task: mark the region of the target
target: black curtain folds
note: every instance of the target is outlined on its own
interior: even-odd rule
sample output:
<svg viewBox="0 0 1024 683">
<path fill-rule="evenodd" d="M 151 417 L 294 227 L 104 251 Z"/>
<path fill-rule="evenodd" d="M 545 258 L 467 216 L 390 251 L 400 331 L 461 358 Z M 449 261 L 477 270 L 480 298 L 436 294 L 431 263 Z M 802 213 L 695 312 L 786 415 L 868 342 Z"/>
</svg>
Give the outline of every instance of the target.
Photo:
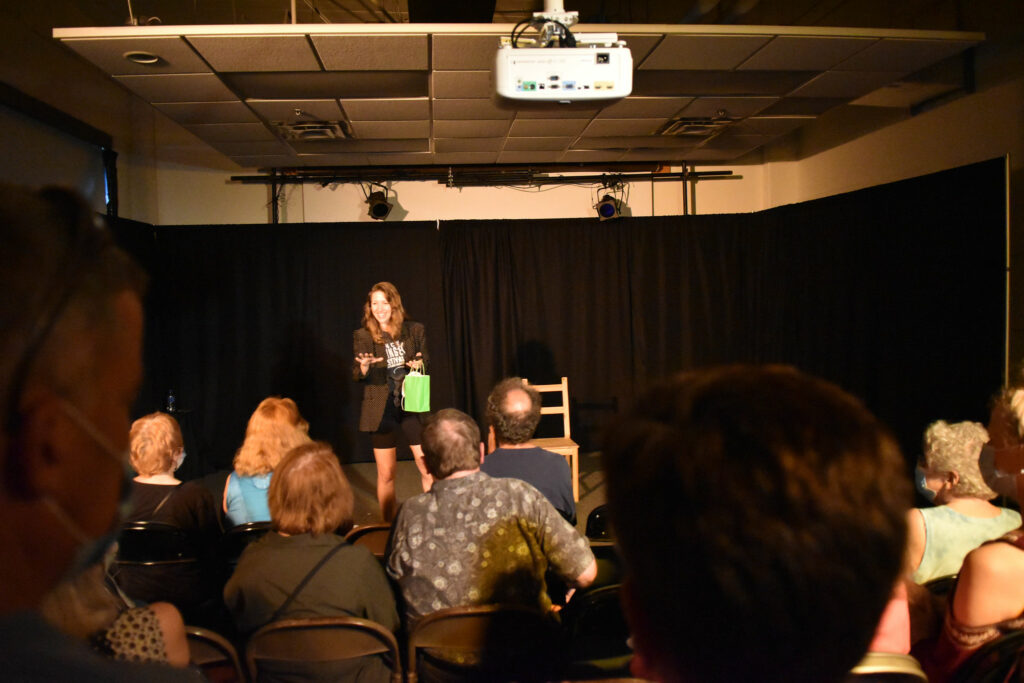
<svg viewBox="0 0 1024 683">
<path fill-rule="evenodd" d="M 351 380 L 351 340 L 368 287 L 382 279 L 396 283 L 412 319 L 426 323 L 430 351 L 434 408 L 455 406 L 481 418 L 487 393 L 500 377 L 516 374 L 542 384 L 568 375 L 573 403 L 573 436 L 587 449 L 598 449 L 600 424 L 652 380 L 676 371 L 729 362 L 788 363 L 837 383 L 858 396 L 894 430 L 912 460 L 924 428 L 933 419 L 985 421 L 988 399 L 1001 384 L 1005 303 L 1005 172 L 1002 158 L 928 176 L 752 214 L 627 218 L 604 222 L 588 219 L 155 228 L 152 246 L 141 250 L 154 278 L 148 304 L 147 385 L 140 399 L 139 413 L 161 407 L 168 388 L 176 391 L 184 425 L 198 457 L 193 474 L 228 467 L 253 407 L 268 394 L 292 396 L 310 422 L 312 436 L 330 441 L 344 459 L 371 460 L 368 440 L 355 434 L 360 388 Z"/>
</svg>

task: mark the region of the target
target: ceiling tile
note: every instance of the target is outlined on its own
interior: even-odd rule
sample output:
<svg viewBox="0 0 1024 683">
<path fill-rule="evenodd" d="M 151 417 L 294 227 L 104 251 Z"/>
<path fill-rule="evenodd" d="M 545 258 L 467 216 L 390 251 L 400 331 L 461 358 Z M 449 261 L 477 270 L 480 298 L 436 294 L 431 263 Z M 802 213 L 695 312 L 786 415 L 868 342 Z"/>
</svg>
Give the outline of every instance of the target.
<svg viewBox="0 0 1024 683">
<path fill-rule="evenodd" d="M 572 149 L 565 152 L 559 161 L 569 163 L 583 163 L 614 162 L 621 158 L 623 150 L 619 149 L 597 150 L 580 150 Z"/>
<path fill-rule="evenodd" d="M 686 96 L 709 95 L 782 95 L 790 92 L 817 75 L 817 72 L 807 71 L 754 72 L 706 71 L 645 71 L 634 74 L 633 94 L 640 96 Z"/>
<path fill-rule="evenodd" d="M 730 70 L 735 68 L 770 40 L 772 36 L 714 35 L 667 35 L 638 66 L 639 70 L 666 70 L 677 69 L 700 70 Z"/>
<path fill-rule="evenodd" d="M 597 114 L 597 118 L 644 118 L 671 117 L 692 101 L 690 97 L 648 97 L 630 96 L 604 108 Z"/>
<path fill-rule="evenodd" d="M 353 121 L 392 121 L 425 120 L 430 117 L 430 98 L 422 97 L 420 98 L 400 98 L 382 99 L 378 98 L 356 99 L 345 99 L 340 102 L 349 119 Z"/>
<path fill-rule="evenodd" d="M 644 118 L 640 119 L 595 119 L 584 129 L 583 134 L 590 137 L 609 136 L 623 136 L 652 135 L 666 122 L 666 118 Z"/>
<path fill-rule="evenodd" d="M 664 37 L 662 34 L 639 34 L 626 32 L 624 33 L 620 32 L 618 38 L 627 42 L 635 69 L 650 53 L 653 49 Z"/>
<path fill-rule="evenodd" d="M 433 119 L 438 120 L 505 119 L 515 118 L 515 110 L 501 109 L 490 99 L 476 98 L 478 99 L 436 99 L 433 103 Z"/>
<path fill-rule="evenodd" d="M 736 68 L 740 70 L 819 71 L 828 70 L 847 58 L 877 42 L 875 38 L 830 37 L 804 36 L 777 36 Z"/>
<path fill-rule="evenodd" d="M 152 103 L 163 102 L 214 102 L 237 101 L 237 97 L 213 74 L 199 73 L 197 74 L 165 74 L 116 76 L 116 80 L 141 97 Z"/>
<path fill-rule="evenodd" d="M 424 97 L 428 95 L 428 72 L 400 71 L 396 72 L 297 72 L 275 73 L 230 73 L 221 75 L 227 85 L 247 99 L 288 100 L 298 99 L 367 98 L 397 97 L 401 98 Z"/>
<path fill-rule="evenodd" d="M 568 136 L 575 136 L 580 134 L 588 124 L 588 119 L 555 119 L 551 120 L 535 119 L 516 119 L 513 123 L 508 135 L 519 137 Z"/>
<path fill-rule="evenodd" d="M 212 142 L 240 142 L 277 140 L 275 136 L 261 123 L 228 123 L 224 124 L 209 124 L 189 125 L 185 127 L 202 139 Z"/>
<path fill-rule="evenodd" d="M 342 113 L 336 100 L 330 99 L 308 100 L 260 100 L 250 99 L 245 102 L 261 116 L 270 121 L 278 121 L 297 122 L 305 120 L 320 120 L 335 121 L 341 118 Z"/>
<path fill-rule="evenodd" d="M 198 102 L 178 103 L 153 104 L 156 108 L 172 119 L 180 123 L 185 124 L 238 123 L 258 122 L 258 118 L 254 115 L 252 111 L 241 102 L 216 102 L 212 103 Z"/>
<path fill-rule="evenodd" d="M 814 98 L 807 98 L 787 97 L 759 112 L 763 116 L 790 116 L 794 115 L 817 116 L 834 107 L 845 103 L 846 99 Z"/>
<path fill-rule="evenodd" d="M 342 139 L 340 140 L 292 141 L 288 144 L 299 154 L 356 153 L 391 152 L 420 152 L 429 151 L 429 143 L 428 139 L 390 140 L 370 140 Z"/>
<path fill-rule="evenodd" d="M 516 119 L 584 119 L 588 120 L 594 117 L 600 109 L 600 105 L 582 102 L 567 104 L 546 102 L 532 107 L 522 106 L 516 110 Z"/>
<path fill-rule="evenodd" d="M 335 71 L 423 71 L 429 68 L 428 40 L 427 34 L 393 35 L 323 35 L 311 34 L 310 37 L 326 70 Z"/>
<path fill-rule="evenodd" d="M 492 164 L 497 161 L 497 152 L 459 152 L 443 153 L 435 152 L 434 159 L 436 164 L 451 165 L 479 165 Z"/>
<path fill-rule="evenodd" d="M 504 151 L 498 154 L 498 163 L 519 164 L 556 163 L 563 153 L 559 151 L 547 152 L 530 152 Z"/>
<path fill-rule="evenodd" d="M 264 155 L 271 155 L 286 154 L 290 151 L 287 146 L 279 141 L 275 141 L 269 142 L 230 142 L 208 141 L 211 146 L 229 156 Z"/>
<path fill-rule="evenodd" d="M 430 137 L 430 121 L 352 121 L 352 129 L 354 137 L 361 139 L 393 139 L 426 138 Z"/>
<path fill-rule="evenodd" d="M 887 38 L 877 42 L 868 48 L 852 56 L 835 67 L 838 70 L 863 71 L 880 71 L 899 72 L 903 74 L 910 73 L 958 53 L 975 44 L 973 41 L 940 40 L 922 40 Z"/>
<path fill-rule="evenodd" d="M 501 151 L 505 138 L 501 137 L 494 137 L 492 138 L 436 138 L 434 148 L 436 152 L 454 153 L 473 152 L 495 152 Z"/>
<path fill-rule="evenodd" d="M 440 99 L 479 98 L 490 98 L 494 93 L 493 76 L 492 71 L 442 71 L 433 73 L 433 97 Z"/>
<path fill-rule="evenodd" d="M 305 35 L 272 35 L 226 36 L 186 35 L 187 40 L 217 72 L 317 71 L 321 68 Z"/>
<path fill-rule="evenodd" d="M 697 98 L 680 112 L 681 117 L 714 117 L 720 112 L 731 118 L 741 118 L 755 114 L 778 102 L 778 98 L 766 97 L 703 97 Z"/>
<path fill-rule="evenodd" d="M 111 75 L 171 73 L 210 73 L 211 69 L 180 36 L 160 37 L 140 37 L 127 38 L 77 39 L 65 40 L 64 44 Z M 155 64 L 138 64 L 123 57 L 130 52 L 143 52 L 155 55 L 161 59 Z"/>
<path fill-rule="evenodd" d="M 503 136 L 507 133 L 509 126 L 509 121 L 500 121 L 489 120 L 485 121 L 435 121 L 433 130 L 436 138 L 450 138 L 465 137 L 469 138 L 482 137 L 494 137 Z"/>
<path fill-rule="evenodd" d="M 500 44 L 499 36 L 486 36 L 462 34 L 437 34 L 432 37 L 432 65 L 435 70 L 492 70 L 494 66 L 496 53 Z"/>
<path fill-rule="evenodd" d="M 503 148 L 504 151 L 564 151 L 575 138 L 574 136 L 567 137 L 508 137 Z"/>
<path fill-rule="evenodd" d="M 871 92 L 899 78 L 899 74 L 883 72 L 829 71 L 820 75 L 792 93 L 793 97 L 820 97 L 854 99 Z"/>
<path fill-rule="evenodd" d="M 738 133 L 770 135 L 780 135 L 800 127 L 814 120 L 814 116 L 788 116 L 768 117 L 756 116 L 744 119 L 731 125 L 729 129 Z"/>
<path fill-rule="evenodd" d="M 699 140 L 678 136 L 617 136 L 613 137 L 579 137 L 573 145 L 571 149 L 625 149 L 639 147 L 659 148 L 668 147 L 690 147 L 698 144 Z"/>
</svg>

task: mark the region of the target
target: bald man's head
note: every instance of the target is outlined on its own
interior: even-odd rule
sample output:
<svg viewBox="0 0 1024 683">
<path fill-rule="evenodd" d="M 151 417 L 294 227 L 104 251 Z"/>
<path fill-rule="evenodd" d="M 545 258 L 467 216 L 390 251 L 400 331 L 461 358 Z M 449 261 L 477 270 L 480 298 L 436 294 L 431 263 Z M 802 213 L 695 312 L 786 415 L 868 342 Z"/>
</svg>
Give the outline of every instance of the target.
<svg viewBox="0 0 1024 683">
<path fill-rule="evenodd" d="M 487 401 L 487 421 L 494 430 L 498 446 L 524 443 L 532 438 L 541 417 L 541 401 L 539 393 L 531 387 L 525 384 L 523 378 L 511 377 L 503 380 L 497 384 L 490 394 Z"/>
</svg>

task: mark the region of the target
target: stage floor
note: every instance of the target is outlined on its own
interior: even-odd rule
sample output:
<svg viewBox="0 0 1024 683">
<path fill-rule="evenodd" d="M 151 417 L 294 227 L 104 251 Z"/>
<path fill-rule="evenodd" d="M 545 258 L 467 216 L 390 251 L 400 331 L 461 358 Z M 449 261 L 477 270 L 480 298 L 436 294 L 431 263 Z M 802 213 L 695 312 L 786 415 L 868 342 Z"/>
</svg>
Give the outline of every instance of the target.
<svg viewBox="0 0 1024 683">
<path fill-rule="evenodd" d="M 354 519 L 357 526 L 381 521 L 376 495 L 376 465 L 372 461 L 343 465 L 343 469 L 352 486 L 355 497 L 355 510 Z M 600 469 L 600 460 L 598 452 L 579 454 L 579 489 L 580 499 L 577 503 L 577 528 L 582 534 L 585 530 L 587 516 L 597 506 L 605 502 L 604 474 Z M 418 470 L 412 460 L 402 460 L 397 463 L 396 480 L 396 491 L 399 502 L 416 495 L 421 492 L 421 484 Z"/>
</svg>

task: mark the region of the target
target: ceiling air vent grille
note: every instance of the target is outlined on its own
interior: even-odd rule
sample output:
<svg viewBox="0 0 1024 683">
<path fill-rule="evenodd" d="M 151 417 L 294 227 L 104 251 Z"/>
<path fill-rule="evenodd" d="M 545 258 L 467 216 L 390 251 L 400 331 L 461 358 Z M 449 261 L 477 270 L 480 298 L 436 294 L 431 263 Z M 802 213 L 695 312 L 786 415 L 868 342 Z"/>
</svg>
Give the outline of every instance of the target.
<svg viewBox="0 0 1024 683">
<path fill-rule="evenodd" d="M 314 141 L 348 139 L 352 137 L 346 121 L 304 121 L 302 122 L 274 122 L 274 126 L 284 139 L 291 141 Z"/>
<path fill-rule="evenodd" d="M 715 136 L 736 120 L 733 118 L 717 117 L 697 117 L 673 119 L 666 124 L 658 133 L 663 136 L 708 138 Z"/>
</svg>

